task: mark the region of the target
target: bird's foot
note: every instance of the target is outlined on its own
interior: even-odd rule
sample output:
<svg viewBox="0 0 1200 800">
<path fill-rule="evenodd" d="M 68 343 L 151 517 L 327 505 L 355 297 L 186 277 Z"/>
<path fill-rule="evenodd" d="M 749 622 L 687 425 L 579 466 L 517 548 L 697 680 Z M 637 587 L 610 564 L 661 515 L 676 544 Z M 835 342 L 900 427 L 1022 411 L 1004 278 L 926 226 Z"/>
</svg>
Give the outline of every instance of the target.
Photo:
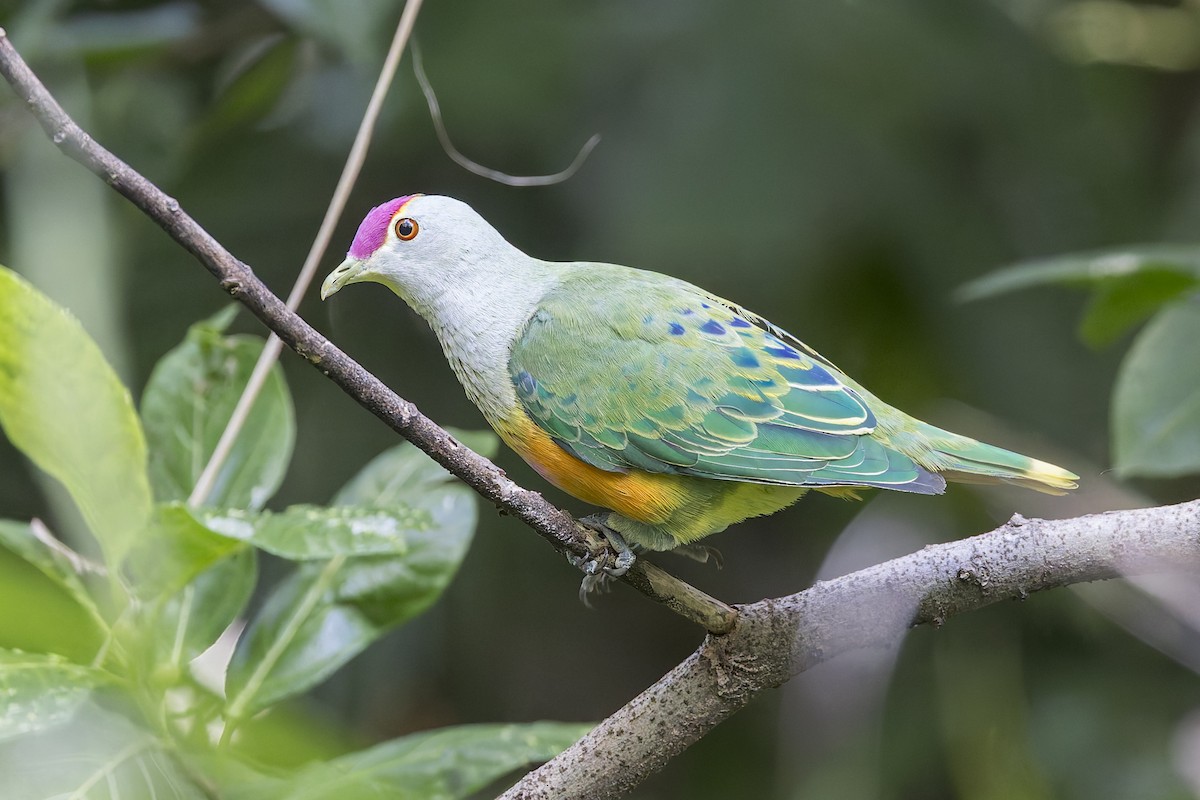
<svg viewBox="0 0 1200 800">
<path fill-rule="evenodd" d="M 589 607 L 588 596 L 594 592 L 610 590 L 611 580 L 623 576 L 636 560 L 635 552 L 619 533 L 606 524 L 608 514 L 598 513 L 583 518 L 578 521 L 589 530 L 599 535 L 600 541 L 594 541 L 595 545 L 586 556 L 567 555 L 568 562 L 585 573 L 580 588 L 580 600 Z"/>
<path fill-rule="evenodd" d="M 688 558 L 701 563 L 707 563 L 711 561 L 718 570 L 723 569 L 723 556 L 717 548 L 711 546 L 695 544 L 690 544 L 677 547 L 667 552 Z"/>
</svg>

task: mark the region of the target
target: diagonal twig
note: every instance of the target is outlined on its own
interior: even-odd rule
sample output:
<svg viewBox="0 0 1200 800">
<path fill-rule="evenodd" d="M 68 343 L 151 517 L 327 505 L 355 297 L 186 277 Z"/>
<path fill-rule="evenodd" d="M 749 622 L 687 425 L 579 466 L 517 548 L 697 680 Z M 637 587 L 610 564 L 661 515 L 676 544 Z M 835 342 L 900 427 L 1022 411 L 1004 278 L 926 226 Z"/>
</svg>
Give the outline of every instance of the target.
<svg viewBox="0 0 1200 800">
<path fill-rule="evenodd" d="M 16 51 L 5 31 L 0 27 L 0 72 L 29 108 L 54 145 L 102 179 L 156 223 L 218 279 L 223 289 L 244 305 L 293 350 L 326 375 L 356 401 L 484 497 L 521 520 L 561 552 L 587 558 L 605 550 L 615 559 L 615 554 L 591 532 L 539 495 L 512 482 L 499 468 L 460 443 L 333 344 L 290 309 L 255 276 L 251 268 L 233 256 L 181 208 L 180 204 L 120 159 L 97 143 L 71 119 Z M 670 575 L 642 558 L 620 579 L 714 634 L 732 630 L 738 614 L 733 608 Z"/>
<path fill-rule="evenodd" d="M 423 0 L 407 0 L 391 44 L 334 192 L 317 233 L 286 302 L 287 308 L 293 311 L 297 309 L 312 280 L 363 165 L 376 123 L 405 47 L 410 37 Z M 210 495 L 221 468 L 227 459 L 271 370 L 282 349 L 282 342 L 273 332 L 268 338 L 226 426 L 187 501 L 189 506 L 201 506 Z"/>
</svg>

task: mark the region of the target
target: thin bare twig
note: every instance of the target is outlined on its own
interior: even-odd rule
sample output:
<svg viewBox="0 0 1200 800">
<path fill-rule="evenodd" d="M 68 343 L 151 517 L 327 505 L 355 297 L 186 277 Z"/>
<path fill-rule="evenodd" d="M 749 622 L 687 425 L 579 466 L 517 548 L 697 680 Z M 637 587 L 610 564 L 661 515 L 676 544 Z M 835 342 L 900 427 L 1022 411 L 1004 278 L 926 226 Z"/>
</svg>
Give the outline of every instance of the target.
<svg viewBox="0 0 1200 800">
<path fill-rule="evenodd" d="M 41 519 L 35 518 L 29 522 L 30 530 L 34 537 L 45 546 L 64 559 L 76 575 L 82 576 L 89 573 L 104 577 L 108 575 L 108 569 L 102 564 L 87 558 L 71 548 L 55 536 Z"/>
<path fill-rule="evenodd" d="M 423 0 L 407 0 L 392 41 L 345 164 L 318 231 L 286 302 L 287 309 L 295 311 L 312 281 L 317 268 L 326 251 L 334 229 L 343 212 L 351 191 L 361 171 L 383 103 L 396 72 L 405 47 L 410 37 Z M 188 506 L 201 506 L 210 495 L 218 474 L 229 455 L 270 372 L 282 349 L 282 342 L 273 332 L 268 338 L 226 426 L 188 499 Z"/>
<path fill-rule="evenodd" d="M 553 174 L 538 176 L 516 176 L 484 166 L 464 155 L 452 142 L 445 127 L 438 100 L 424 69 L 420 48 L 415 40 L 412 49 L 414 73 L 425 98 L 438 140 L 444 151 L 457 165 L 474 174 L 512 187 L 529 187 L 553 185 L 567 180 L 575 174 L 602 138 L 599 133 L 593 134 L 580 149 L 571 163 L 563 170 Z"/>
<path fill-rule="evenodd" d="M 63 152 L 97 175 L 155 222 L 217 278 L 223 289 L 244 305 L 291 348 L 328 377 L 356 401 L 483 496 L 522 521 L 564 554 L 589 557 L 601 554 L 613 561 L 617 554 L 591 532 L 536 493 L 518 486 L 490 461 L 468 449 L 325 338 L 291 310 L 262 283 L 248 266 L 234 257 L 181 208 L 179 203 L 91 138 L 65 112 L 16 51 L 4 30 L 0 27 L 0 72 L 23 100 L 52 141 Z M 641 559 L 621 579 L 714 634 L 732 630 L 738 612 Z"/>
</svg>

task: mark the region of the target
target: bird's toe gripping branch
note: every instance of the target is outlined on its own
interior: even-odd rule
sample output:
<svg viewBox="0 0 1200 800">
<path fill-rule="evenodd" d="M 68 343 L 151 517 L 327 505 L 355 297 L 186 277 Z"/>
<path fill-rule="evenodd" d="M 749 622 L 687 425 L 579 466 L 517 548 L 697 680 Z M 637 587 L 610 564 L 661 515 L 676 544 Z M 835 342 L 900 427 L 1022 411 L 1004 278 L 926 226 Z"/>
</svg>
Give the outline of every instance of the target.
<svg viewBox="0 0 1200 800">
<path fill-rule="evenodd" d="M 580 598 L 585 605 L 589 605 L 588 596 L 595 591 L 607 591 L 611 580 L 625 575 L 635 562 L 637 557 L 633 549 L 620 534 L 606 524 L 607 513 L 598 513 L 578 520 L 590 533 L 599 534 L 592 538 L 590 553 L 585 556 L 567 555 L 568 561 L 585 573 L 580 588 Z"/>
</svg>

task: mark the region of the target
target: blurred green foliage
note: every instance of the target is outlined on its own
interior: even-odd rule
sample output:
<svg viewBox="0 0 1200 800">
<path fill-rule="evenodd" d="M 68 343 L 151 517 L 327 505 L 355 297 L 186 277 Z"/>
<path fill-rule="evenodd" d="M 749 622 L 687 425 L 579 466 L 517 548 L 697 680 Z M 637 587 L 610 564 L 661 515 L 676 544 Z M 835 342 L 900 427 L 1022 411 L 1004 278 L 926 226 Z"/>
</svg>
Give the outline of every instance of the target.
<svg viewBox="0 0 1200 800">
<path fill-rule="evenodd" d="M 719 536 L 726 569 L 669 562 L 682 577 L 731 602 L 795 592 L 817 576 L 833 543 L 839 573 L 934 542 L 984 530 L 1014 512 L 1058 516 L 1200 495 L 1197 476 L 1117 483 L 1104 466 L 1162 462 L 1179 437 L 1117 426 L 1119 404 L 1150 420 L 1160 399 L 1185 408 L 1197 360 L 1194 337 L 1163 332 L 1167 314 L 1187 316 L 1193 284 L 1161 266 L 1162 253 L 1190 253 L 1200 201 L 1200 18 L 1193 5 L 1059 0 L 764 4 L 430 0 L 417 23 L 426 65 L 456 144 L 475 160 L 512 173 L 552 173 L 595 131 L 605 138 L 578 175 L 560 186 L 515 191 L 458 170 L 439 150 L 414 81 L 402 69 L 336 244 L 348 244 L 361 213 L 384 199 L 420 190 L 465 198 L 515 243 L 537 257 L 607 260 L 673 273 L 734 299 L 797 334 L 887 400 L 934 423 L 1058 462 L 1084 476 L 1081 492 L 1064 499 L 958 488 L 941 498 L 877 496 L 864 509 L 823 497 Z M 641 798 L 1189 797 L 1185 721 L 1199 707 L 1197 618 L 1152 598 L 1188 589 L 1167 585 L 1052 593 L 911 634 L 901 652 L 809 672 L 729 721 L 635 793 Z M 282 295 L 290 284 L 323 212 L 400 10 L 393 0 L 236 2 L 27 0 L 0 4 L 0 24 L 87 130 L 166 190 Z M 377 643 L 303 700 L 286 701 L 243 725 L 246 751 L 279 764 L 326 758 L 413 730 L 458 723 L 602 718 L 694 648 L 696 632 L 619 588 L 590 614 L 573 602 L 577 576 L 514 521 L 487 517 L 441 602 Z M 119 198 L 53 151 L 18 102 L 0 92 L 0 158 L 5 172 L 0 256 L 79 318 L 129 387 L 146 387 L 154 364 L 227 300 L 209 276 Z M 300 311 L 389 384 L 443 423 L 480 427 L 424 324 L 386 292 L 364 289 Z M 296 418 L 294 453 L 270 509 L 326 498 L 395 440 L 312 370 L 286 354 L 282 363 Z M 87 612 L 35 565 L 0 554 L 2 604 L 30 611 L 2 616 L 0 645 L 87 661 L 102 643 Z M 1146 258 L 1148 279 L 1081 292 L 1052 286 L 959 305 L 953 291 L 996 267 L 1080 252 Z M 0 510 L 11 519 L 40 518 L 91 556 L 72 504 L 0 441 Z M 189 583 L 210 613 L 185 625 L 178 668 L 240 609 L 254 582 L 252 556 L 219 559 L 220 580 Z M 251 613 L 322 578 L 265 558 Z M 137 733 L 98 708 L 80 721 L 78 740 L 135 747 Z M 1128 379 L 1143 352 L 1177 369 L 1169 387 Z M 510 453 L 499 461 L 523 485 L 546 486 Z M 158 625 L 179 624 L 179 601 L 169 601 Z M 375 637 L 374 611 L 356 619 Z M 205 548 L 179 534 L 185 554 Z"/>
<path fill-rule="evenodd" d="M 1113 466 L 1124 476 L 1171 477 L 1200 473 L 1200 359 L 1187 357 L 1200 339 L 1200 247 L 1162 247 L 1129 247 L 1113 252 L 1069 256 L 1010 267 L 968 284 L 958 293 L 966 299 L 977 299 L 1023 287 L 1050 284 L 1078 285 L 1092 289 L 1092 297 L 1080 325 L 1080 338 L 1095 347 L 1108 345 L 1150 317 L 1154 318 L 1136 337 L 1118 375 L 1112 405 Z"/>
<path fill-rule="evenodd" d="M 86 517 L 103 554 L 103 563 L 92 563 L 55 539 L 42 522 L 0 521 L 0 546 L 38 570 L 75 603 L 101 641 L 92 654 L 77 657 L 78 631 L 58 624 L 44 654 L 0 646 L 0 763 L 6 797 L 146 797 L 347 798 L 391 796 L 464 797 L 518 767 L 550 757 L 587 729 L 581 725 L 457 726 L 397 739 L 289 774 L 276 765 L 241 759 L 230 749 L 237 727 L 254 715 L 319 684 L 385 632 L 417 616 L 443 592 L 465 554 L 477 521 L 474 496 L 408 443 L 383 453 L 338 495 L 344 506 L 293 506 L 277 513 L 253 510 L 272 495 L 295 433 L 286 386 L 277 374 L 260 405 L 280 405 L 251 435 L 256 452 L 230 455 L 235 464 L 204 500 L 241 498 L 248 508 L 215 509 L 168 502 L 151 511 L 147 459 L 161 463 L 206 463 L 233 404 L 263 346 L 261 338 L 224 336 L 231 313 L 192 327 L 184 345 L 166 354 L 146 390 L 144 405 L 157 410 L 156 434 L 145 438 L 126 391 L 78 323 L 13 272 L 0 268 L 0 320 L 0 426 L 25 455 L 63 483 Z M 221 638 L 244 612 L 256 580 L 256 550 L 297 565 L 273 588 L 233 646 Z M 495 448 L 493 436 L 478 434 L 466 438 L 486 452 Z M 10 593 L 9 600 L 30 602 L 34 593 Z M 160 483 L 169 501 L 179 484 Z"/>
</svg>

